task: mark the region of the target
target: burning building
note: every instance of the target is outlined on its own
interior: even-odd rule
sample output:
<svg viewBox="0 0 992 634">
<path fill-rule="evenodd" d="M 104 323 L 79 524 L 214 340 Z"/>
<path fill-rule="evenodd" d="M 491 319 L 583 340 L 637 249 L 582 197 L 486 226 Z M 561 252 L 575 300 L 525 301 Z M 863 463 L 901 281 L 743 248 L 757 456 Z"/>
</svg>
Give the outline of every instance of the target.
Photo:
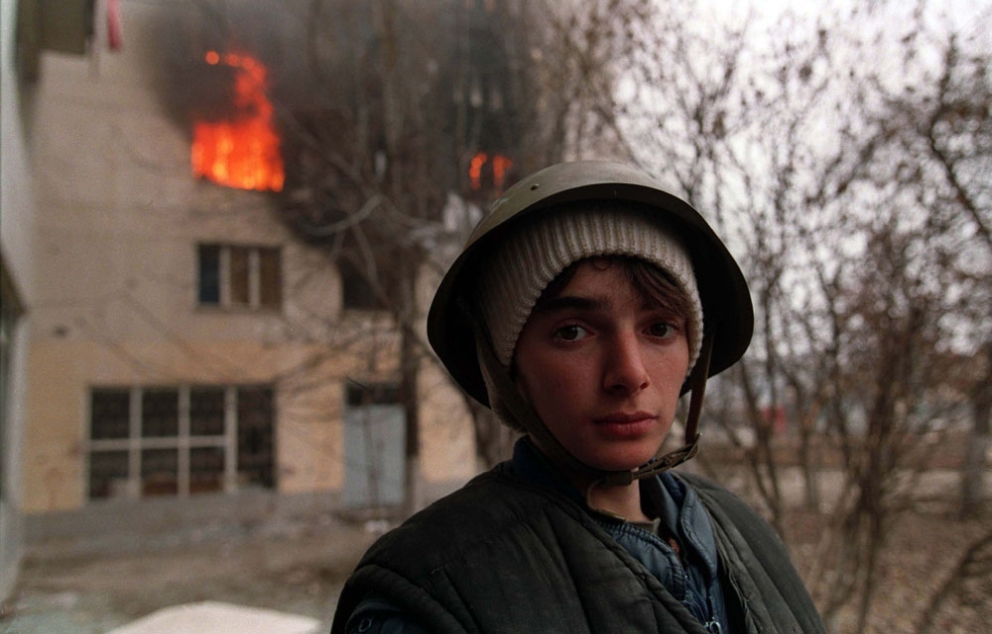
<svg viewBox="0 0 992 634">
<path fill-rule="evenodd" d="M 326 246 L 301 239 L 280 213 L 306 165 L 287 138 L 277 103 L 298 103 L 298 50 L 273 51 L 272 32 L 288 43 L 285 23 L 247 23 L 264 36 L 235 38 L 230 30 L 211 28 L 198 5 L 120 1 L 116 35 L 103 15 L 83 14 L 91 33 L 84 55 L 38 51 L 26 128 L 37 201 L 37 224 L 33 234 L 35 280 L 26 382 L 20 500 L 31 539 L 66 537 L 112 538 L 114 531 L 153 531 L 194 526 L 208 520 L 252 521 L 277 513 L 317 513 L 395 505 L 405 493 L 404 408 L 400 406 L 398 340 L 393 319 L 370 302 L 356 273 L 328 257 Z M 476 472 L 473 431 L 463 404 L 441 372 L 426 360 L 418 378 L 420 464 L 416 475 L 427 500 L 448 491 Z M 478 161 L 478 176 L 461 173 L 472 188 L 504 184 L 511 159 L 496 153 Z M 427 283 L 417 287 L 421 301 L 430 296 Z"/>
<path fill-rule="evenodd" d="M 234 81 L 234 95 L 229 121 L 197 121 L 194 126 L 191 150 L 191 163 L 194 176 L 206 178 L 224 186 L 257 191 L 281 191 L 283 187 L 284 171 L 280 148 L 280 139 L 274 125 L 274 109 L 266 94 L 266 68 L 251 56 L 228 53 L 223 55 L 211 50 L 206 53 L 204 59 L 210 65 L 224 64 L 237 70 Z"/>
</svg>

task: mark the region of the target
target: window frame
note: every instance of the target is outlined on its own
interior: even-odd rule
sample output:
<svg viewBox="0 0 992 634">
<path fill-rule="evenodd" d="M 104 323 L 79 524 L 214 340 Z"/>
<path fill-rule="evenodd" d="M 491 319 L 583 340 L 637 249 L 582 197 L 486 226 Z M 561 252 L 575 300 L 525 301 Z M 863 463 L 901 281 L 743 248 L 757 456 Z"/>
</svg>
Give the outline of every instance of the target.
<svg viewBox="0 0 992 634">
<path fill-rule="evenodd" d="M 84 498 L 90 504 L 120 500 L 143 500 L 169 498 L 186 498 L 204 493 L 233 493 L 250 488 L 277 489 L 275 431 L 278 418 L 275 387 L 269 384 L 218 385 L 191 384 L 175 386 L 150 385 L 146 386 L 91 386 L 88 392 L 84 461 Z M 267 481 L 260 483 L 259 479 L 240 467 L 239 420 L 240 391 L 266 392 L 269 403 L 269 418 L 267 426 L 271 456 Z M 94 438 L 94 398 L 100 392 L 118 392 L 128 394 L 128 432 L 125 437 Z M 143 436 L 143 409 L 145 394 L 174 391 L 177 399 L 177 427 L 175 435 Z M 93 454 L 103 452 L 127 452 L 127 473 L 121 495 L 94 495 Z M 145 494 L 146 476 L 142 469 L 145 452 L 176 450 L 176 494 Z M 194 413 L 191 406 L 196 391 L 221 391 L 223 400 L 223 425 L 219 433 L 193 433 Z M 225 453 L 219 488 L 214 491 L 196 491 L 192 456 L 199 449 L 221 449 Z"/>
<path fill-rule="evenodd" d="M 211 311 L 282 312 L 284 300 L 284 278 L 283 249 L 281 245 L 237 244 L 205 241 L 196 244 L 196 268 L 195 301 L 198 309 Z M 217 300 L 213 301 L 204 301 L 204 285 L 207 277 L 204 268 L 204 252 L 216 248 L 217 258 L 215 277 Z M 236 257 L 243 252 L 246 256 L 244 281 L 234 280 Z M 237 298 L 236 287 L 246 283 L 244 302 Z M 268 293 L 264 283 L 269 279 L 273 280 L 274 292 Z M 266 262 L 274 262 L 274 268 L 266 268 Z"/>
</svg>

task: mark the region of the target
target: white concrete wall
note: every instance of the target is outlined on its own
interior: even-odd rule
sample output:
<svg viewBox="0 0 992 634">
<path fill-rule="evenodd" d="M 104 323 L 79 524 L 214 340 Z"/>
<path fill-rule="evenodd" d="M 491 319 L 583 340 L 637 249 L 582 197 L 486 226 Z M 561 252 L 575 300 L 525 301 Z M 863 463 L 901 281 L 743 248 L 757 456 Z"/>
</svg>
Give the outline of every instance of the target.
<svg viewBox="0 0 992 634">
<path fill-rule="evenodd" d="M 158 12 L 179 10 L 180 3 L 122 2 L 125 48 L 113 53 L 98 41 L 89 57 L 43 54 L 39 82 L 34 91 L 29 138 L 37 184 L 38 225 L 32 243 L 38 258 L 27 403 L 29 417 L 24 446 L 24 506 L 30 514 L 78 509 L 86 504 L 87 399 L 92 386 L 223 384 L 272 381 L 279 376 L 276 443 L 279 492 L 289 494 L 336 492 L 343 486 L 345 455 L 342 426 L 346 376 L 374 382 L 396 378 L 396 342 L 387 320 L 341 310 L 341 281 L 324 254 L 300 245 L 272 212 L 267 195 L 225 188 L 192 178 L 189 158 L 191 131 L 167 115 L 153 88 L 157 77 L 154 60 L 167 57 L 153 48 L 147 30 Z M 207 310 L 197 305 L 197 242 L 215 242 L 282 247 L 284 303 L 281 312 Z M 424 461 L 423 477 L 431 482 L 460 482 L 475 473 L 469 422 L 452 415 L 431 418 L 424 435 L 425 448 L 439 458 Z M 447 401 L 431 401 L 450 413 Z"/>
<path fill-rule="evenodd" d="M 33 278 L 32 243 L 34 208 L 21 113 L 20 101 L 21 93 L 16 74 L 14 52 L 16 16 L 17 7 L 15 0 L 0 0 L 0 251 L 5 272 L 16 288 L 22 303 L 29 308 L 33 299 Z M 14 583 L 22 549 L 21 451 L 25 416 L 25 365 L 27 358 L 28 321 L 25 315 L 16 326 L 9 347 L 11 354 L 9 375 L 4 377 L 8 400 L 0 404 L 5 410 L 5 426 L 0 443 L 3 459 L 4 498 L 0 500 L 0 601 L 8 597 Z"/>
<path fill-rule="evenodd" d="M 224 188 L 192 178 L 189 166 L 189 132 L 167 118 L 138 69 L 145 64 L 136 28 L 123 51 L 81 57 L 44 53 L 30 129 L 39 214 L 34 246 L 38 256 L 37 295 L 28 399 L 31 418 L 25 445 L 26 509 L 31 512 L 79 508 L 86 500 L 85 448 L 89 389 L 93 386 L 170 385 L 195 383 L 224 384 L 268 382 L 319 355 L 344 338 L 338 275 L 322 255 L 299 245 L 273 214 L 266 195 Z M 335 424 L 341 405 L 341 381 L 358 361 L 338 362 L 323 384 L 279 393 L 278 449 L 281 491 L 329 490 L 341 485 L 339 431 Z M 202 308 L 197 305 L 197 243 L 211 242 L 282 247 L 284 305 L 281 311 L 244 311 Z M 312 420 L 315 409 L 321 412 L 319 425 Z M 134 3 L 123 6 L 162 11 Z"/>
</svg>

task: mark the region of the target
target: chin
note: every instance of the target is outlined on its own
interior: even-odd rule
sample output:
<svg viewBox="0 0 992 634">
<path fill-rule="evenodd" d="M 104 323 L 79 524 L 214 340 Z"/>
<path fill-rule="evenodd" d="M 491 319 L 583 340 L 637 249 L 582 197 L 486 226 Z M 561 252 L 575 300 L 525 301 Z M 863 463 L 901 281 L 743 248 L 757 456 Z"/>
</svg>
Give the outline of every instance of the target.
<svg viewBox="0 0 992 634">
<path fill-rule="evenodd" d="M 654 450 L 644 450 L 642 451 L 625 451 L 599 455 L 591 457 L 587 464 L 599 469 L 611 471 L 628 471 L 636 469 L 644 465 L 653 459 L 658 451 Z"/>
</svg>

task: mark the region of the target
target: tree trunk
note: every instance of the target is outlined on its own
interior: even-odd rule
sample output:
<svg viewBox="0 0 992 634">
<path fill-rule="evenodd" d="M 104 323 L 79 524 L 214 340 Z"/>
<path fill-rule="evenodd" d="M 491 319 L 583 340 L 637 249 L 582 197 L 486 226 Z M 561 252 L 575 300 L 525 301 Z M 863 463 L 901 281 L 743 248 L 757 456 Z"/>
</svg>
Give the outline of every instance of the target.
<svg viewBox="0 0 992 634">
<path fill-rule="evenodd" d="M 419 358 L 417 346 L 410 328 L 402 328 L 401 353 L 401 396 L 405 413 L 406 431 L 403 515 L 408 517 L 420 509 L 423 503 L 420 483 L 419 400 L 417 391 Z"/>
<path fill-rule="evenodd" d="M 804 486 L 804 495 L 803 506 L 809 510 L 820 510 L 820 494 L 819 473 L 818 468 L 821 462 L 816 459 L 816 452 L 812 450 L 812 430 L 807 422 L 803 422 L 801 430 L 799 453 L 800 466 L 802 471 Z"/>
<path fill-rule="evenodd" d="M 992 342 L 986 342 L 984 347 L 986 367 L 982 377 L 975 385 L 972 395 L 972 424 L 962 474 L 962 496 L 961 517 L 966 518 L 978 517 L 981 513 L 986 495 L 984 480 L 986 457 L 992 445 L 992 434 L 990 428 L 992 413 Z"/>
</svg>

